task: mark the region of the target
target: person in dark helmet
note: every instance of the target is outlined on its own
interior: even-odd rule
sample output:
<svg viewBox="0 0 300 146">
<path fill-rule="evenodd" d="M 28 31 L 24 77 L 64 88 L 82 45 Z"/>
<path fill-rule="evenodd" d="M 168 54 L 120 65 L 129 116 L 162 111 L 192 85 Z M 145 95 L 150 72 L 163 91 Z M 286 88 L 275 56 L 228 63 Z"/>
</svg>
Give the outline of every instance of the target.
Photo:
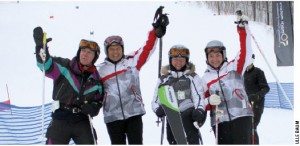
<svg viewBox="0 0 300 146">
<path fill-rule="evenodd" d="M 236 12 L 237 20 L 233 22 L 239 26 L 237 27 L 243 28 L 244 27 L 244 23 L 247 24 L 248 24 L 249 18 L 245 15 L 243 15 L 241 10 L 237 10 Z"/>
<path fill-rule="evenodd" d="M 195 73 L 195 65 L 189 62 L 190 53 L 188 48 L 182 45 L 175 45 L 170 48 L 168 55 L 169 57 L 169 65 L 163 66 L 161 70 L 162 75 L 159 79 L 156 86 L 155 91 L 152 102 L 152 109 L 157 116 L 160 117 L 166 116 L 164 111 L 159 100 L 158 93 L 158 89 L 160 86 L 167 85 L 174 89 L 176 98 L 178 103 L 181 114 L 182 121 L 188 144 L 199 144 L 199 139 L 200 137 L 198 129 L 204 124 L 206 117 L 205 107 L 204 102 L 204 97 L 201 96 L 202 89 L 202 85 L 200 77 Z M 178 144 L 175 139 L 168 121 L 167 122 L 167 139 L 170 144 Z"/>
<path fill-rule="evenodd" d="M 107 57 L 106 59 L 111 62 L 114 63 L 118 63 L 121 59 L 125 57 L 124 52 L 124 43 L 122 37 L 117 35 L 113 35 L 106 38 L 104 42 L 105 53 Z"/>
<path fill-rule="evenodd" d="M 237 10 L 236 13 L 236 15 L 242 16 L 242 11 L 241 10 Z"/>
<path fill-rule="evenodd" d="M 104 48 L 106 56 L 107 56 L 103 63 L 100 64 L 98 70 L 103 82 L 105 91 L 103 112 L 104 116 L 104 121 L 106 124 L 107 130 L 112 144 L 126 144 L 126 138 L 129 144 L 143 144 L 143 127 L 142 116 L 146 113 L 145 110 L 140 87 L 139 74 L 141 69 L 154 52 L 158 38 L 162 38 L 166 30 L 166 25 L 162 26 L 161 22 L 169 21 L 167 16 L 161 17 L 153 24 L 153 28 L 148 35 L 145 45 L 139 49 L 127 55 L 124 55 L 124 42 L 121 36 L 115 35 L 107 37 L 104 42 Z"/>
<path fill-rule="evenodd" d="M 46 144 L 69 144 L 71 138 L 77 144 L 95 144 L 97 136 L 96 137 L 96 132 L 90 123 L 90 118 L 98 115 L 99 111 L 102 106 L 102 84 L 94 63 L 96 62 L 100 54 L 100 48 L 96 42 L 82 39 L 79 44 L 79 48 L 76 55 L 72 60 L 65 58 L 50 56 L 48 46 L 46 50 L 46 57 L 44 58 L 39 55 L 43 47 L 43 31 L 41 27 L 36 27 L 33 31 L 33 35 L 36 45 L 35 49 L 37 62 L 38 66 L 41 70 L 45 70 L 45 75 L 53 80 L 53 99 L 54 101 L 52 106 L 55 107 L 52 112 L 52 120 L 47 130 L 46 135 L 47 139 Z M 52 40 L 50 38 L 46 40 Z"/>
<path fill-rule="evenodd" d="M 244 83 L 247 94 L 252 105 L 252 107 L 254 114 L 254 128 L 253 126 L 255 132 L 254 135 L 254 144 L 259 144 L 259 137 L 257 131 L 257 127 L 260 122 L 261 117 L 263 113 L 264 109 L 265 96 L 269 91 L 270 89 L 267 82 L 264 72 L 259 68 L 254 66 L 253 63 L 248 66 L 244 75 Z M 255 55 L 253 54 L 252 58 L 255 59 Z M 251 135 L 251 139 L 253 140 L 253 138 Z"/>
<path fill-rule="evenodd" d="M 251 40 L 251 36 L 248 25 L 245 24 L 245 27 L 238 27 L 240 49 L 235 58 L 231 61 L 227 62 L 226 52 L 226 48 L 221 41 L 215 40 L 208 42 L 204 50 L 206 57 L 207 69 L 202 77 L 206 107 L 206 110 L 210 110 L 211 124 L 215 134 L 217 144 L 251 144 L 250 138 L 251 134 L 251 122 L 253 114 L 249 100 L 244 87 L 243 76 L 248 65 L 252 63 L 251 54 L 252 56 Z"/>
</svg>

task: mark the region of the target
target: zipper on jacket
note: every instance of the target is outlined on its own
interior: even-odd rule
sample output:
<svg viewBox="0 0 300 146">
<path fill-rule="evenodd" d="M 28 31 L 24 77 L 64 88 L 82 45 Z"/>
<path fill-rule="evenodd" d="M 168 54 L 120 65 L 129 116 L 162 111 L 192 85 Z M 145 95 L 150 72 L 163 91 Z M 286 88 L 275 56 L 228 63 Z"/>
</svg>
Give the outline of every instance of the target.
<svg viewBox="0 0 300 146">
<path fill-rule="evenodd" d="M 61 90 L 64 85 L 64 84 L 63 82 L 57 93 L 54 99 L 55 100 L 57 100 L 57 98 Z"/>
<path fill-rule="evenodd" d="M 217 70 L 218 78 L 219 85 L 222 93 L 222 95 L 224 99 L 225 104 L 227 113 L 229 118 L 229 121 L 231 121 L 231 116 L 229 112 L 228 105 L 224 95 L 225 95 L 222 87 L 220 81 L 219 70 Z M 217 112 L 217 111 L 216 110 L 216 112 Z"/>
<path fill-rule="evenodd" d="M 83 73 L 82 76 L 81 82 L 80 89 L 79 93 L 76 99 L 77 100 L 81 100 L 79 99 L 83 98 L 84 91 L 86 86 L 87 80 L 87 79 L 89 75 Z"/>
<path fill-rule="evenodd" d="M 122 103 L 120 89 L 118 79 L 118 75 L 116 73 L 117 68 L 117 64 L 115 64 L 115 68 L 116 80 L 118 89 L 119 95 L 120 104 L 123 117 L 124 121 L 125 119 L 125 117 Z"/>
</svg>

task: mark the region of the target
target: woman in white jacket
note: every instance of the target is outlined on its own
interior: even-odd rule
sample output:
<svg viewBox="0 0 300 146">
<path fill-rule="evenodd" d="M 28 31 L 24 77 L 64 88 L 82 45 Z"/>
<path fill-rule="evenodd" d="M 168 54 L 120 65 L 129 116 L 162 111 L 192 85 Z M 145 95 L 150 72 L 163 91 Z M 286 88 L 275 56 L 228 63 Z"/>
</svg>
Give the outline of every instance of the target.
<svg viewBox="0 0 300 146">
<path fill-rule="evenodd" d="M 227 62 L 226 53 L 226 49 L 222 42 L 217 40 L 211 41 L 206 45 L 205 52 L 208 66 L 202 78 L 205 92 L 205 97 L 209 99 L 205 109 L 210 110 L 211 124 L 215 133 L 217 144 L 251 144 L 251 121 L 253 114 L 244 86 L 243 80 L 242 78 L 247 66 L 252 63 L 252 58 L 251 60 L 252 53 L 250 32 L 247 24 L 244 23 L 245 27 L 237 27 L 238 31 L 240 43 L 240 50 L 233 61 Z M 218 109 L 218 114 L 216 119 L 216 109 Z"/>
<path fill-rule="evenodd" d="M 158 97 L 158 88 L 161 86 L 168 85 L 174 89 L 174 94 L 176 97 L 178 105 L 181 115 L 181 119 L 184 129 L 186 137 L 188 144 L 199 144 L 199 140 L 200 136 L 198 130 L 203 124 L 206 118 L 205 106 L 204 101 L 204 97 L 201 96 L 203 92 L 201 81 L 199 76 L 195 72 L 195 66 L 189 62 L 189 49 L 182 45 L 176 45 L 171 47 L 169 51 L 169 65 L 162 67 L 161 71 L 162 75 L 159 79 L 157 84 L 152 102 L 152 108 L 158 117 L 166 116 Z M 175 140 L 169 121 L 167 121 L 167 139 L 170 144 L 181 144 Z"/>
</svg>

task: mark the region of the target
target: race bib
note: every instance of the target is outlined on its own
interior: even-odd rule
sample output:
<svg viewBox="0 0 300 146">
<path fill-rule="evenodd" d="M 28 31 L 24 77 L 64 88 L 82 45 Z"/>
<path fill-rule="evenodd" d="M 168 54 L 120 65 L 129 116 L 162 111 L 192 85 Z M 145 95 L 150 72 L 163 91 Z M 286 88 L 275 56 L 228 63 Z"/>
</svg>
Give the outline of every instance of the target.
<svg viewBox="0 0 300 146">
<path fill-rule="evenodd" d="M 184 100 L 185 98 L 185 92 L 183 91 L 178 91 L 177 94 L 177 99 L 180 100 Z"/>
</svg>

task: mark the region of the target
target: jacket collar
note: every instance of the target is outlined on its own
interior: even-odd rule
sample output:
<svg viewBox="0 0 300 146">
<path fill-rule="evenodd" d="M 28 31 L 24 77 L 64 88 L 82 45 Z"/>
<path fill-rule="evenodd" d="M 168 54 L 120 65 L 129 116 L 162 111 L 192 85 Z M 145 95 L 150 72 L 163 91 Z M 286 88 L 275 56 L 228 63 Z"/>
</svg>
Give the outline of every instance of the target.
<svg viewBox="0 0 300 146">
<path fill-rule="evenodd" d="M 171 71 L 170 69 L 170 65 L 166 65 L 161 68 L 161 74 L 164 75 L 171 74 L 173 76 L 180 76 L 178 77 L 185 75 L 189 75 L 195 72 L 195 65 L 193 63 L 189 62 L 188 64 L 187 62 L 186 70 L 182 71 Z"/>
<path fill-rule="evenodd" d="M 80 65 L 79 61 L 78 61 L 77 57 L 75 57 L 71 60 L 70 65 L 71 68 L 70 69 L 74 74 L 79 75 L 83 75 L 83 73 L 80 68 L 81 68 Z M 93 65 L 89 71 L 87 72 L 90 72 L 91 76 L 96 79 L 98 78 L 97 73 L 98 75 L 98 71 L 97 71 L 95 66 Z"/>
</svg>

